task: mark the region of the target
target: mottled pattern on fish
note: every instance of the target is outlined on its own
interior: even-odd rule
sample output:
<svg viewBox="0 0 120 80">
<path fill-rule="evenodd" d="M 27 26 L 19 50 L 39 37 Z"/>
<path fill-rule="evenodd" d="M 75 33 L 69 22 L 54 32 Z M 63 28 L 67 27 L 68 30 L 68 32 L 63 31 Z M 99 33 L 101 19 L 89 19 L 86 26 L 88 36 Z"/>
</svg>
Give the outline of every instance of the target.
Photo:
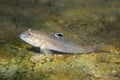
<svg viewBox="0 0 120 80">
<path fill-rule="evenodd" d="M 38 31 L 33 30 L 29 29 L 27 30 L 20 35 L 20 38 L 26 42 L 32 45 L 33 46 L 42 48 L 44 44 L 44 48 L 51 50 L 62 52 L 67 53 L 83 53 L 94 52 L 97 48 L 97 46 L 85 46 L 79 45 L 75 43 L 74 43 L 71 41 L 65 39 L 63 34 L 61 33 L 57 36 L 56 34 L 52 33 L 49 34 Z"/>
</svg>

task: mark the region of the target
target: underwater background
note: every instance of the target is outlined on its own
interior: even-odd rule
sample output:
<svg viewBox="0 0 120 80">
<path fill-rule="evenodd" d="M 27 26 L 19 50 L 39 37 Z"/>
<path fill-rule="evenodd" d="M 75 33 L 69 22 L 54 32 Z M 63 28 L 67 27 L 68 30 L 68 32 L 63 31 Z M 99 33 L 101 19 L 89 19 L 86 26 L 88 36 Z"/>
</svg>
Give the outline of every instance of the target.
<svg viewBox="0 0 120 80">
<path fill-rule="evenodd" d="M 120 80 L 120 0 L 0 0 L 0 80 Z M 88 54 L 71 54 L 73 55 L 58 53 L 60 52 L 53 52 L 54 56 L 54 61 L 50 62 L 43 58 L 45 57 L 40 56 L 39 50 L 24 42 L 18 37 L 21 35 L 19 34 L 29 28 L 36 30 L 44 31 L 45 33 L 54 32 L 60 32 L 64 33 L 65 37 L 66 38 L 78 44 L 87 45 L 102 44 L 106 45 L 110 45 L 110 49 L 104 48 L 107 50 L 104 52 L 92 52 Z"/>
</svg>

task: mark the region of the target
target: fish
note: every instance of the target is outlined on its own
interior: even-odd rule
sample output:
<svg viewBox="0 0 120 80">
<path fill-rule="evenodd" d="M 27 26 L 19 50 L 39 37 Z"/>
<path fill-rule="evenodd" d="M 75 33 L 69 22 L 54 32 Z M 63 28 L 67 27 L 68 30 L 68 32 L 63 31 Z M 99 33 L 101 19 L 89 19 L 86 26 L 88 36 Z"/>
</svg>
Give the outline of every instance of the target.
<svg viewBox="0 0 120 80">
<path fill-rule="evenodd" d="M 61 33 L 57 32 L 59 33 L 51 33 L 47 34 L 49 33 L 44 33 L 41 31 L 34 30 L 30 29 L 29 29 L 25 31 L 20 34 L 20 39 L 21 39 L 31 45 L 35 47 L 39 47 L 40 48 L 40 52 L 47 54 L 51 52 L 51 50 L 65 53 L 86 53 L 93 52 L 97 50 L 97 46 L 85 46 L 79 45 L 71 41 L 66 39 L 65 37 L 64 39 L 64 34 L 60 32 Z"/>
</svg>

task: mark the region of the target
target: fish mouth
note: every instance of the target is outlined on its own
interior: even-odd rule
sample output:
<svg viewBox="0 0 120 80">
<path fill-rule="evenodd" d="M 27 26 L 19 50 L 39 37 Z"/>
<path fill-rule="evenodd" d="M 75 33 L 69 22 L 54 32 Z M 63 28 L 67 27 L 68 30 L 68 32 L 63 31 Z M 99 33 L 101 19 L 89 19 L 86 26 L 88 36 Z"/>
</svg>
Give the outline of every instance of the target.
<svg viewBox="0 0 120 80">
<path fill-rule="evenodd" d="M 18 37 L 20 37 L 21 40 L 22 38 L 22 34 Z"/>
<path fill-rule="evenodd" d="M 22 34 L 20 35 L 20 39 L 26 42 L 25 36 L 26 35 Z"/>
<path fill-rule="evenodd" d="M 27 43 L 32 45 L 30 40 L 27 39 L 24 34 L 21 34 L 20 37 L 21 40 Z"/>
<path fill-rule="evenodd" d="M 21 33 L 20 38 L 21 39 L 23 40 L 23 35 Z"/>
</svg>

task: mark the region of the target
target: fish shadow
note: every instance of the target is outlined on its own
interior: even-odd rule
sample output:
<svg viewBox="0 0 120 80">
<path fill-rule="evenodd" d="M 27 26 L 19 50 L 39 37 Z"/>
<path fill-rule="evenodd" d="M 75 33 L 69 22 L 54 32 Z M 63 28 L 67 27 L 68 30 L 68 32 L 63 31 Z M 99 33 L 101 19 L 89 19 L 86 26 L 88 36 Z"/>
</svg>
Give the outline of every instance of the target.
<svg viewBox="0 0 120 80">
<path fill-rule="evenodd" d="M 38 47 L 30 47 L 32 48 L 27 48 L 27 50 L 38 54 L 43 54 L 40 52 L 40 48 Z M 73 55 L 77 53 L 68 53 L 60 52 L 52 50 L 50 50 L 53 54 L 57 54 L 60 55 L 58 54 L 69 55 Z"/>
<path fill-rule="evenodd" d="M 85 53 L 67 53 L 61 52 L 50 50 L 53 54 L 57 54 L 60 55 L 58 54 L 69 55 L 75 55 L 88 54 L 94 53 L 98 54 L 102 52 L 106 52 L 107 51 L 97 51 Z M 40 52 L 40 48 L 38 47 L 30 47 L 32 48 L 27 48 L 28 51 L 31 51 L 38 54 L 43 54 Z M 109 52 L 107 52 L 107 53 L 108 53 Z"/>
<path fill-rule="evenodd" d="M 27 50 L 38 54 L 43 54 L 40 52 L 40 48 L 38 47 L 30 47 L 32 48 L 27 48 Z M 54 54 L 59 54 L 57 55 L 61 54 L 72 55 L 76 53 L 68 53 L 60 52 L 52 50 L 49 50 Z"/>
</svg>

